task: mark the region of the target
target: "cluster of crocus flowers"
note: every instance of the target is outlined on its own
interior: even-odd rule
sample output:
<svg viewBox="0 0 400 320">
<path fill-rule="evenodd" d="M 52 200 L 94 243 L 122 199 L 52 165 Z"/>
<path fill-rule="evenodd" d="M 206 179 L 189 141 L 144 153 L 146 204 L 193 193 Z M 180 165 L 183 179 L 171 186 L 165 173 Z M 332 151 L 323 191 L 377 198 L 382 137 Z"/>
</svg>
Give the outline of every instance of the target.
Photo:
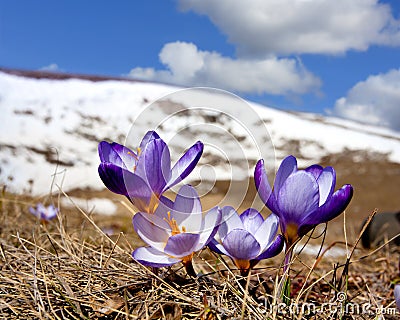
<svg viewBox="0 0 400 320">
<path fill-rule="evenodd" d="M 261 260 L 273 257 L 281 252 L 284 244 L 282 236 L 277 234 L 278 230 L 278 217 L 274 214 L 270 214 L 265 220 L 257 210 L 250 208 L 244 211 L 240 216 L 234 208 L 227 206 L 221 209 L 222 213 L 222 221 L 215 237 L 208 245 L 215 252 L 229 256 L 240 271 L 243 276 L 247 275 L 250 270 Z"/>
<path fill-rule="evenodd" d="M 334 168 L 314 165 L 304 170 L 298 170 L 296 160 L 292 155 L 284 159 L 277 173 L 273 190 L 269 184 L 263 161 L 258 162 L 255 169 L 255 182 L 260 197 L 272 212 L 266 219 L 255 209 L 249 208 L 240 215 L 233 207 L 215 208 L 203 213 L 199 197 L 194 188 L 189 185 L 181 186 L 174 202 L 164 196 L 164 192 L 181 181 L 190 174 L 199 160 L 203 151 L 203 144 L 199 141 L 187 150 L 171 169 L 169 148 L 156 132 L 150 130 L 145 136 L 136 152 L 116 143 L 100 142 L 99 147 L 100 160 L 99 175 L 109 190 L 125 196 L 135 205 L 139 212 L 134 215 L 133 222 L 134 230 L 148 246 L 137 248 L 132 254 L 133 258 L 146 266 L 157 267 L 170 266 L 182 261 L 189 275 L 195 275 L 192 263 L 193 254 L 206 246 L 215 252 L 229 256 L 242 275 L 246 275 L 259 261 L 276 256 L 286 244 L 286 257 L 285 262 L 290 260 L 293 247 L 298 240 L 317 225 L 333 219 L 343 211 L 351 200 L 353 190 L 351 185 L 346 185 L 334 193 L 336 177 Z M 278 236 L 278 225 L 283 234 Z"/>
<path fill-rule="evenodd" d="M 49 221 L 53 219 L 57 216 L 58 212 L 58 210 L 55 206 L 51 204 L 47 207 L 42 204 L 43 203 L 39 203 L 34 207 L 29 207 L 29 212 L 36 216 L 39 219 L 43 221 Z"/>
<path fill-rule="evenodd" d="M 107 188 L 112 192 L 126 196 L 138 209 L 137 210 L 151 213 L 155 211 L 159 203 L 163 193 L 181 181 L 192 172 L 200 158 L 203 151 L 203 144 L 199 141 L 186 151 L 183 155 L 171 169 L 170 151 L 166 143 L 161 139 L 157 133 L 153 131 L 149 131 L 142 140 L 136 152 L 135 152 L 124 146 L 114 142 L 110 143 L 104 141 L 100 142 L 98 149 L 101 162 L 98 169 L 100 177 Z"/>
</svg>

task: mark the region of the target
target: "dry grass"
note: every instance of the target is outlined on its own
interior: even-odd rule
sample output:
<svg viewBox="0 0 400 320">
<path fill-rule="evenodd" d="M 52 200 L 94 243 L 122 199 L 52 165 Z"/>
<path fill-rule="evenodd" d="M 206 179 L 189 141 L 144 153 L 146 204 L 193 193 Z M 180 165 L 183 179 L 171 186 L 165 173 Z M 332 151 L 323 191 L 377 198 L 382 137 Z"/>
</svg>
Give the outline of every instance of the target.
<svg viewBox="0 0 400 320">
<path fill-rule="evenodd" d="M 335 243 L 325 243 L 348 249 L 348 257 L 331 258 L 322 252 L 317 260 L 313 256 L 302 254 L 296 256 L 291 267 L 292 293 L 291 306 L 285 308 L 276 292 L 282 275 L 282 255 L 258 265 L 248 279 L 242 279 L 226 258 L 216 256 L 206 249 L 195 257 L 195 269 L 202 275 L 195 279 L 187 277 L 180 266 L 152 270 L 133 261 L 131 254 L 135 237 L 129 233 L 121 233 L 109 237 L 98 226 L 101 220 L 77 208 L 69 211 L 62 209 L 58 218 L 46 224 L 41 223 L 27 212 L 27 208 L 34 200 L 3 193 L 0 204 L 0 236 L 0 315 L 6 319 L 195 319 L 376 319 L 379 311 L 394 312 L 393 283 L 398 277 L 398 254 L 386 245 L 372 253 L 355 249 L 345 240 L 351 236 L 347 235 Z M 384 319 L 396 319 L 395 315 L 384 314 Z M 322 244 L 322 237 L 312 241 Z"/>
</svg>

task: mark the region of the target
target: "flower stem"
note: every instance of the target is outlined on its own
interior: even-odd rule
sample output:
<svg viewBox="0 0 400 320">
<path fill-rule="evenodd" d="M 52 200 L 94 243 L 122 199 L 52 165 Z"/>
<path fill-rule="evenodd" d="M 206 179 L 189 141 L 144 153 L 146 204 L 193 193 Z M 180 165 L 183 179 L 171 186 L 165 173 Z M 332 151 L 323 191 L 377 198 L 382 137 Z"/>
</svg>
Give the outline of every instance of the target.
<svg viewBox="0 0 400 320">
<path fill-rule="evenodd" d="M 287 276 L 284 280 L 282 291 L 282 294 L 281 294 L 283 302 L 284 303 L 287 305 L 290 305 L 291 287 L 291 281 L 290 277 Z"/>
<path fill-rule="evenodd" d="M 284 269 L 284 275 L 285 273 L 288 277 L 289 276 L 290 266 L 290 264 L 293 252 L 293 246 L 290 246 L 286 252 L 285 252 Z"/>
<path fill-rule="evenodd" d="M 197 275 L 195 271 L 193 266 L 192 259 L 188 260 L 183 260 L 182 262 L 188 275 L 195 278 L 197 277 Z"/>
<path fill-rule="evenodd" d="M 238 282 L 242 287 L 246 295 L 247 295 L 249 285 L 250 281 L 250 278 L 251 268 L 247 268 L 249 269 L 241 269 L 240 272 L 241 277 Z"/>
<path fill-rule="evenodd" d="M 286 250 L 284 262 L 283 275 L 281 284 L 280 289 L 280 295 L 283 300 L 284 303 L 288 305 L 290 304 L 291 288 L 290 269 L 290 265 L 292 257 L 294 245 L 288 245 L 288 249 Z"/>
<path fill-rule="evenodd" d="M 246 278 L 249 274 L 251 270 L 250 268 L 246 269 L 240 269 L 240 273 L 243 278 Z"/>
<path fill-rule="evenodd" d="M 159 269 L 155 267 L 151 267 L 151 271 L 157 276 L 158 276 L 158 273 Z"/>
</svg>

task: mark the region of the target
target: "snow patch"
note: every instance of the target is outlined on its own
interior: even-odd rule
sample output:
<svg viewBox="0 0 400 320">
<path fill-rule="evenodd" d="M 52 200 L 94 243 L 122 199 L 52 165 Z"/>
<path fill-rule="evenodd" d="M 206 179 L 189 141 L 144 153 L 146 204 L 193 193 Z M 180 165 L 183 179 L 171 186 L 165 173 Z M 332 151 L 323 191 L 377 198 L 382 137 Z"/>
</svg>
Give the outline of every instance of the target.
<svg viewBox="0 0 400 320">
<path fill-rule="evenodd" d="M 73 197 L 67 198 L 61 198 L 61 203 L 63 207 L 75 208 L 77 205 L 81 209 L 88 213 L 93 213 L 110 216 L 115 214 L 117 210 L 117 206 L 110 200 L 105 198 L 97 198 L 85 199 Z"/>
</svg>

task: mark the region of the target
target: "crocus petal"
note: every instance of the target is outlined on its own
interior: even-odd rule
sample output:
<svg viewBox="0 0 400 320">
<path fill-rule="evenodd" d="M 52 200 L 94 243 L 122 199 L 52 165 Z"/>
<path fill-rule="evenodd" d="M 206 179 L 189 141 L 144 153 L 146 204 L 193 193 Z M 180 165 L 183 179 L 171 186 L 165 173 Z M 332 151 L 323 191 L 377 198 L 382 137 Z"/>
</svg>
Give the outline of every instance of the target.
<svg viewBox="0 0 400 320">
<path fill-rule="evenodd" d="M 317 182 L 319 186 L 319 191 L 320 197 L 319 206 L 322 206 L 333 193 L 335 187 L 336 181 L 336 175 L 335 170 L 331 167 L 326 167 L 321 173 L 318 178 Z"/>
<path fill-rule="evenodd" d="M 36 216 L 37 216 L 37 212 L 38 213 L 36 209 L 32 207 L 29 207 L 29 212 Z"/>
<path fill-rule="evenodd" d="M 202 208 L 200 200 L 197 192 L 192 186 L 188 185 L 183 185 L 179 190 L 175 200 L 174 206 L 173 207 L 174 211 L 176 211 L 189 214 L 193 212 L 201 212 Z"/>
<path fill-rule="evenodd" d="M 115 148 L 112 148 L 111 144 L 106 141 L 101 141 L 98 146 L 98 152 L 100 159 L 101 162 L 105 162 L 112 163 L 116 165 L 121 166 L 123 165 L 122 160 L 114 149 Z"/>
<path fill-rule="evenodd" d="M 46 210 L 46 208 L 42 203 L 38 203 L 37 206 L 37 210 L 40 212 L 42 212 Z"/>
<path fill-rule="evenodd" d="M 284 239 L 282 235 L 278 235 L 274 242 L 262 253 L 259 256 L 254 259 L 259 260 L 270 258 L 275 256 L 280 253 L 283 249 L 284 245 Z"/>
<path fill-rule="evenodd" d="M 106 162 L 111 163 L 117 166 L 123 167 L 123 168 L 128 170 L 133 171 L 136 164 L 137 159 L 137 155 L 133 151 L 126 147 L 117 143 L 113 142 L 111 144 L 105 141 L 99 143 L 98 149 L 99 155 L 101 162 Z"/>
<path fill-rule="evenodd" d="M 394 291 L 394 295 L 396 304 L 398 310 L 400 311 L 400 284 L 396 284 L 398 285 L 395 285 Z"/>
<path fill-rule="evenodd" d="M 256 209 L 250 208 L 246 210 L 240 215 L 240 218 L 243 224 L 244 229 L 254 235 L 259 228 L 263 224 L 264 220 L 262 216 Z"/>
<path fill-rule="evenodd" d="M 351 185 L 345 185 L 340 189 L 335 192 L 328 200 L 328 201 L 315 212 L 305 216 L 301 224 L 308 225 L 315 225 L 329 221 L 337 216 L 342 213 L 349 203 L 352 197 L 353 193 L 353 189 Z"/>
<path fill-rule="evenodd" d="M 140 150 L 143 150 L 148 142 L 155 139 L 160 139 L 160 136 L 154 131 L 148 131 L 142 139 L 142 140 L 139 146 Z"/>
<path fill-rule="evenodd" d="M 131 174 L 126 170 L 122 173 L 124 173 L 124 182 L 127 192 L 126 196 L 137 208 L 140 212 L 141 211 L 149 213 L 153 213 L 159 204 L 159 199 L 157 195 L 152 191 L 147 183 L 139 176 L 135 174 Z"/>
<path fill-rule="evenodd" d="M 202 154 L 204 146 L 202 142 L 198 141 L 190 148 L 189 148 L 173 167 L 171 171 L 171 176 L 164 190 L 164 191 L 170 188 L 175 185 L 181 181 L 191 173 L 198 162 Z"/>
<path fill-rule="evenodd" d="M 38 203 L 36 206 L 36 208 L 30 207 L 29 206 L 29 211 L 38 218 L 44 220 L 50 220 L 56 217 L 57 213 L 58 213 L 58 209 L 52 205 L 50 205 L 47 207 L 45 207 L 42 203 Z"/>
<path fill-rule="evenodd" d="M 127 191 L 127 195 L 133 199 L 138 198 L 144 199 L 148 199 L 152 196 L 152 192 L 150 188 L 146 182 L 140 177 L 136 175 L 127 173 L 127 171 L 124 171 L 124 181 Z"/>
<path fill-rule="evenodd" d="M 268 207 L 272 211 L 276 213 L 280 213 L 279 212 L 275 195 L 272 192 L 268 179 L 264 165 L 264 160 L 260 159 L 256 165 L 254 176 L 256 188 L 261 199 Z"/>
<path fill-rule="evenodd" d="M 323 170 L 323 167 L 317 164 L 315 164 L 305 169 L 305 171 L 312 174 L 316 180 L 318 179 Z"/>
<path fill-rule="evenodd" d="M 124 146 L 114 142 L 110 145 L 116 153 L 117 153 L 123 164 L 125 168 L 134 172 L 138 157 L 137 154 L 128 148 Z M 107 162 L 111 162 L 113 161 L 109 161 Z"/>
<path fill-rule="evenodd" d="M 220 225 L 222 216 L 221 211 L 219 207 L 215 207 L 211 209 L 205 214 L 203 228 L 200 233 L 199 243 L 198 245 L 202 247 L 208 244 L 215 235 Z M 196 251 L 200 250 L 200 248 L 199 247 Z"/>
<path fill-rule="evenodd" d="M 223 240 L 226 235 L 230 232 L 235 229 L 244 229 L 243 224 L 238 214 L 234 208 L 229 206 L 226 206 L 221 209 L 222 219 L 221 225 L 219 226 L 218 233 L 221 240 Z"/>
<path fill-rule="evenodd" d="M 225 255 L 230 256 L 230 255 L 225 249 L 222 244 L 221 244 L 215 239 L 211 239 L 211 240 L 207 245 L 211 250 L 219 254 L 221 254 Z"/>
<path fill-rule="evenodd" d="M 132 257 L 137 261 L 146 266 L 157 267 L 164 267 L 173 265 L 181 261 L 180 259 L 174 258 L 167 255 L 166 254 L 151 247 L 139 247 L 132 253 Z"/>
<path fill-rule="evenodd" d="M 297 171 L 297 161 L 295 157 L 290 155 L 285 158 L 282 162 L 276 174 L 276 176 L 274 184 L 274 193 L 276 198 L 277 198 L 281 188 L 282 187 L 289 176 Z"/>
<path fill-rule="evenodd" d="M 160 199 L 160 203 L 157 209 L 160 208 L 162 208 L 163 211 L 161 212 L 165 212 L 165 213 L 172 210 L 173 208 L 174 203 L 168 198 L 164 196 L 161 196 Z"/>
<path fill-rule="evenodd" d="M 174 212 L 174 217 L 179 225 L 183 221 L 188 218 L 192 215 L 197 216 L 201 220 L 196 220 L 197 224 L 197 230 L 199 230 L 202 217 L 201 213 L 202 209 L 199 196 L 196 190 L 192 186 L 188 185 L 183 185 L 179 190 L 175 200 L 173 208 Z"/>
<path fill-rule="evenodd" d="M 202 212 L 202 208 L 200 200 L 197 192 L 192 186 L 188 185 L 183 185 L 178 192 L 173 207 L 173 216 L 176 221 L 178 225 L 182 225 L 186 228 L 187 232 L 198 232 L 201 228 L 203 217 Z"/>
<path fill-rule="evenodd" d="M 132 220 L 133 225 L 136 232 L 139 236 L 144 242 L 160 251 L 163 251 L 164 247 L 168 240 L 170 235 L 170 228 L 167 222 L 161 218 L 153 214 L 148 214 L 140 212 L 135 214 Z"/>
<path fill-rule="evenodd" d="M 153 193 L 148 185 L 138 176 L 129 171 L 110 163 L 101 163 L 98 169 L 99 175 L 105 186 L 111 191 L 118 194 L 124 195 L 142 211 L 151 211 L 149 208 L 150 203 L 154 197 Z"/>
<path fill-rule="evenodd" d="M 52 205 L 49 205 L 44 213 L 45 213 L 43 218 L 47 220 L 50 220 L 56 217 L 58 212 L 58 209 Z"/>
<path fill-rule="evenodd" d="M 297 171 L 289 176 L 279 191 L 278 199 L 278 205 L 280 210 L 280 214 L 285 217 L 285 222 L 298 224 L 305 215 L 318 209 L 319 199 L 319 188 L 317 182 L 311 174 L 304 171 Z"/>
<path fill-rule="evenodd" d="M 235 229 L 228 233 L 222 243 L 224 247 L 229 254 L 233 259 L 242 260 L 249 260 L 253 259 L 259 255 L 260 251 L 260 246 L 256 239 L 250 233 L 243 229 Z"/>
<path fill-rule="evenodd" d="M 259 243 L 261 248 L 261 251 L 263 251 L 271 244 L 273 240 L 276 236 L 278 230 L 279 220 L 276 214 L 271 213 L 260 226 L 256 233 L 254 235 L 256 239 Z"/>
<path fill-rule="evenodd" d="M 147 184 L 155 194 L 160 195 L 170 177 L 170 155 L 169 148 L 163 140 L 159 139 L 154 139 L 149 141 L 141 151 L 137 165 L 136 169 L 135 174 L 141 177 Z"/>
<path fill-rule="evenodd" d="M 255 182 L 256 187 L 262 201 L 266 204 L 272 192 L 272 190 L 268 181 L 268 178 L 265 170 L 264 161 L 265 160 L 261 159 L 256 164 L 254 176 Z"/>
<path fill-rule="evenodd" d="M 123 169 L 123 168 L 112 163 L 101 163 L 98 168 L 98 172 L 101 179 L 106 187 L 111 191 L 115 193 L 127 196 L 127 191 L 124 179 L 130 175 L 134 176 L 130 171 Z"/>
<path fill-rule="evenodd" d="M 168 240 L 164 250 L 165 253 L 174 257 L 182 258 L 191 254 L 196 251 L 196 249 L 199 239 L 199 234 L 185 233 L 181 233 L 170 237 Z"/>
</svg>

